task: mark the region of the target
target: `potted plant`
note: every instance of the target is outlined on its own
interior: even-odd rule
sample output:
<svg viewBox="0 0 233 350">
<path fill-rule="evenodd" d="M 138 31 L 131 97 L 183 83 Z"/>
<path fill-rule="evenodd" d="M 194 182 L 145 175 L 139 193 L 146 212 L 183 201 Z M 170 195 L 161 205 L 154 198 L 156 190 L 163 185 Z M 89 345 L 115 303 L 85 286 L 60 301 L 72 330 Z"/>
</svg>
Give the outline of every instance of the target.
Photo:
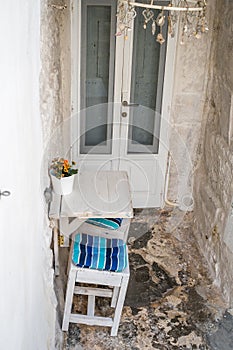
<svg viewBox="0 0 233 350">
<path fill-rule="evenodd" d="M 73 161 L 70 163 L 67 159 L 61 158 L 54 158 L 51 163 L 50 168 L 50 173 L 54 192 L 61 195 L 65 195 L 71 193 L 73 188 L 74 179 L 74 175 L 78 173 L 78 169 L 74 167 L 77 164 Z"/>
</svg>

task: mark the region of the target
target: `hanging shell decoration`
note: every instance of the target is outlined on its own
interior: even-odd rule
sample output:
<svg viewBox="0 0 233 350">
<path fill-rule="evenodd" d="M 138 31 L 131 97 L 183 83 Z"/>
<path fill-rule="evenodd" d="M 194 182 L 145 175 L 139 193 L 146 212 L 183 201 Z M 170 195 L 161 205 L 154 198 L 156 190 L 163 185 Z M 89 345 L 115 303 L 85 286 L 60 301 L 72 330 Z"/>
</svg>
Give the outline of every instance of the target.
<svg viewBox="0 0 233 350">
<path fill-rule="evenodd" d="M 170 37 L 174 37 L 175 33 L 174 32 L 174 26 L 172 17 L 169 13 L 168 18 L 168 33 L 172 36 Z"/>
<path fill-rule="evenodd" d="M 165 6 L 159 6 L 159 5 L 153 8 L 154 0 L 151 0 L 149 8 L 148 7 L 148 2 L 142 5 L 146 8 L 142 11 L 142 15 L 144 18 L 143 28 L 146 29 L 149 22 L 152 21 L 151 26 L 151 32 L 154 37 L 156 34 L 156 28 L 159 26 L 160 30 L 156 37 L 156 41 L 162 45 L 166 39 L 163 35 L 162 30 L 163 26 L 168 26 L 168 34 L 174 37 L 175 33 L 174 27 L 178 21 L 178 17 L 181 16 L 181 43 L 184 44 L 185 38 L 189 38 L 193 37 L 199 39 L 203 34 L 208 32 L 208 26 L 206 18 L 206 14 L 207 0 L 170 0 L 170 4 Z M 128 37 L 128 31 L 132 30 L 132 26 L 134 19 L 137 15 L 135 8 L 138 5 L 135 2 L 132 6 L 131 0 L 118 0 L 117 15 L 117 29 L 116 36 L 123 35 L 126 40 Z M 153 10 L 158 11 L 158 6 L 162 10 L 155 19 Z M 179 7 L 178 11 L 175 9 Z"/>
<path fill-rule="evenodd" d="M 151 27 L 152 31 L 152 35 L 155 35 L 156 31 L 156 22 L 154 19 L 152 22 L 152 29 Z"/>
<path fill-rule="evenodd" d="M 135 9 L 134 6 L 131 6 L 129 1 L 120 0 L 119 2 L 118 0 L 118 8 L 116 16 L 117 16 L 117 29 L 116 36 L 119 36 L 123 34 L 126 40 L 128 37 L 128 30 L 131 30 L 131 26 L 133 21 L 137 14 Z"/>
<path fill-rule="evenodd" d="M 162 11 L 158 16 L 156 19 L 156 21 L 157 25 L 161 27 L 162 26 L 165 24 L 165 17 L 163 9 Z"/>
<path fill-rule="evenodd" d="M 147 8 L 148 9 L 145 9 L 142 13 L 143 16 L 145 20 L 144 23 L 143 28 L 146 29 L 147 25 L 148 22 L 154 17 L 154 13 L 152 11 Z"/>
<path fill-rule="evenodd" d="M 158 43 L 162 45 L 165 41 L 164 37 L 163 37 L 162 33 L 158 33 L 156 40 Z"/>
</svg>

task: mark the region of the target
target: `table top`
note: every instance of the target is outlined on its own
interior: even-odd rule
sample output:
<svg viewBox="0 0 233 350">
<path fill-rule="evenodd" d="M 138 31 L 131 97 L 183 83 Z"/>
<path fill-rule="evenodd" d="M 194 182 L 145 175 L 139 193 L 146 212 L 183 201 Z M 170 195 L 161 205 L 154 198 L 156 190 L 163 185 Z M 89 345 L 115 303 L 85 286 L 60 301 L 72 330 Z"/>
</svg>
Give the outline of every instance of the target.
<svg viewBox="0 0 233 350">
<path fill-rule="evenodd" d="M 133 212 L 129 182 L 127 172 L 123 171 L 84 171 L 78 173 L 75 177 L 74 188 L 71 194 L 62 196 L 53 193 L 53 199 L 51 203 L 49 216 L 51 218 L 58 219 L 62 217 L 77 217 L 81 219 L 85 219 L 90 217 L 95 218 L 105 217 L 114 218 L 120 217 L 123 218 L 133 218 Z"/>
</svg>

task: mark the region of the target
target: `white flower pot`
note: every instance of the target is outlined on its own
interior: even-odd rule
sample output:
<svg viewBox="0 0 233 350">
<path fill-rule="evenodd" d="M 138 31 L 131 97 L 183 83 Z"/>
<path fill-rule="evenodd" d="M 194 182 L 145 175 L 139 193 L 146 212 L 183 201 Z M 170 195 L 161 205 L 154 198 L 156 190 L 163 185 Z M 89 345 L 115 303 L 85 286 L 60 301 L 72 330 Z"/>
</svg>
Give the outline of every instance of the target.
<svg viewBox="0 0 233 350">
<path fill-rule="evenodd" d="M 61 179 L 56 178 L 53 174 L 50 174 L 53 188 L 53 191 L 57 194 L 62 195 L 66 195 L 71 193 L 73 189 L 74 179 L 75 179 L 75 175 L 70 176 L 61 178 Z"/>
</svg>

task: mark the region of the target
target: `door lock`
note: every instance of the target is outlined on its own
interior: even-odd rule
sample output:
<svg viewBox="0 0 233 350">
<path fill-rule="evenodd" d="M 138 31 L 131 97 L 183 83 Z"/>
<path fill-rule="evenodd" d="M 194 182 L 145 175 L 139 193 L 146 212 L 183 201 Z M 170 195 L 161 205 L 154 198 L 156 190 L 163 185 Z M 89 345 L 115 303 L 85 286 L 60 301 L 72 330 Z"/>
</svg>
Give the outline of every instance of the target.
<svg viewBox="0 0 233 350">
<path fill-rule="evenodd" d="M 10 196 L 11 192 L 10 194 L 10 191 L 6 191 L 8 190 L 2 191 L 0 189 L 0 198 L 1 200 L 1 196 L 5 196 L 6 197 Z"/>
<path fill-rule="evenodd" d="M 127 101 L 123 101 L 122 104 L 122 106 L 127 107 L 137 107 L 140 105 L 137 103 L 128 103 Z"/>
<path fill-rule="evenodd" d="M 122 117 L 127 117 L 127 113 L 126 112 L 122 112 L 121 116 L 122 114 Z"/>
</svg>

